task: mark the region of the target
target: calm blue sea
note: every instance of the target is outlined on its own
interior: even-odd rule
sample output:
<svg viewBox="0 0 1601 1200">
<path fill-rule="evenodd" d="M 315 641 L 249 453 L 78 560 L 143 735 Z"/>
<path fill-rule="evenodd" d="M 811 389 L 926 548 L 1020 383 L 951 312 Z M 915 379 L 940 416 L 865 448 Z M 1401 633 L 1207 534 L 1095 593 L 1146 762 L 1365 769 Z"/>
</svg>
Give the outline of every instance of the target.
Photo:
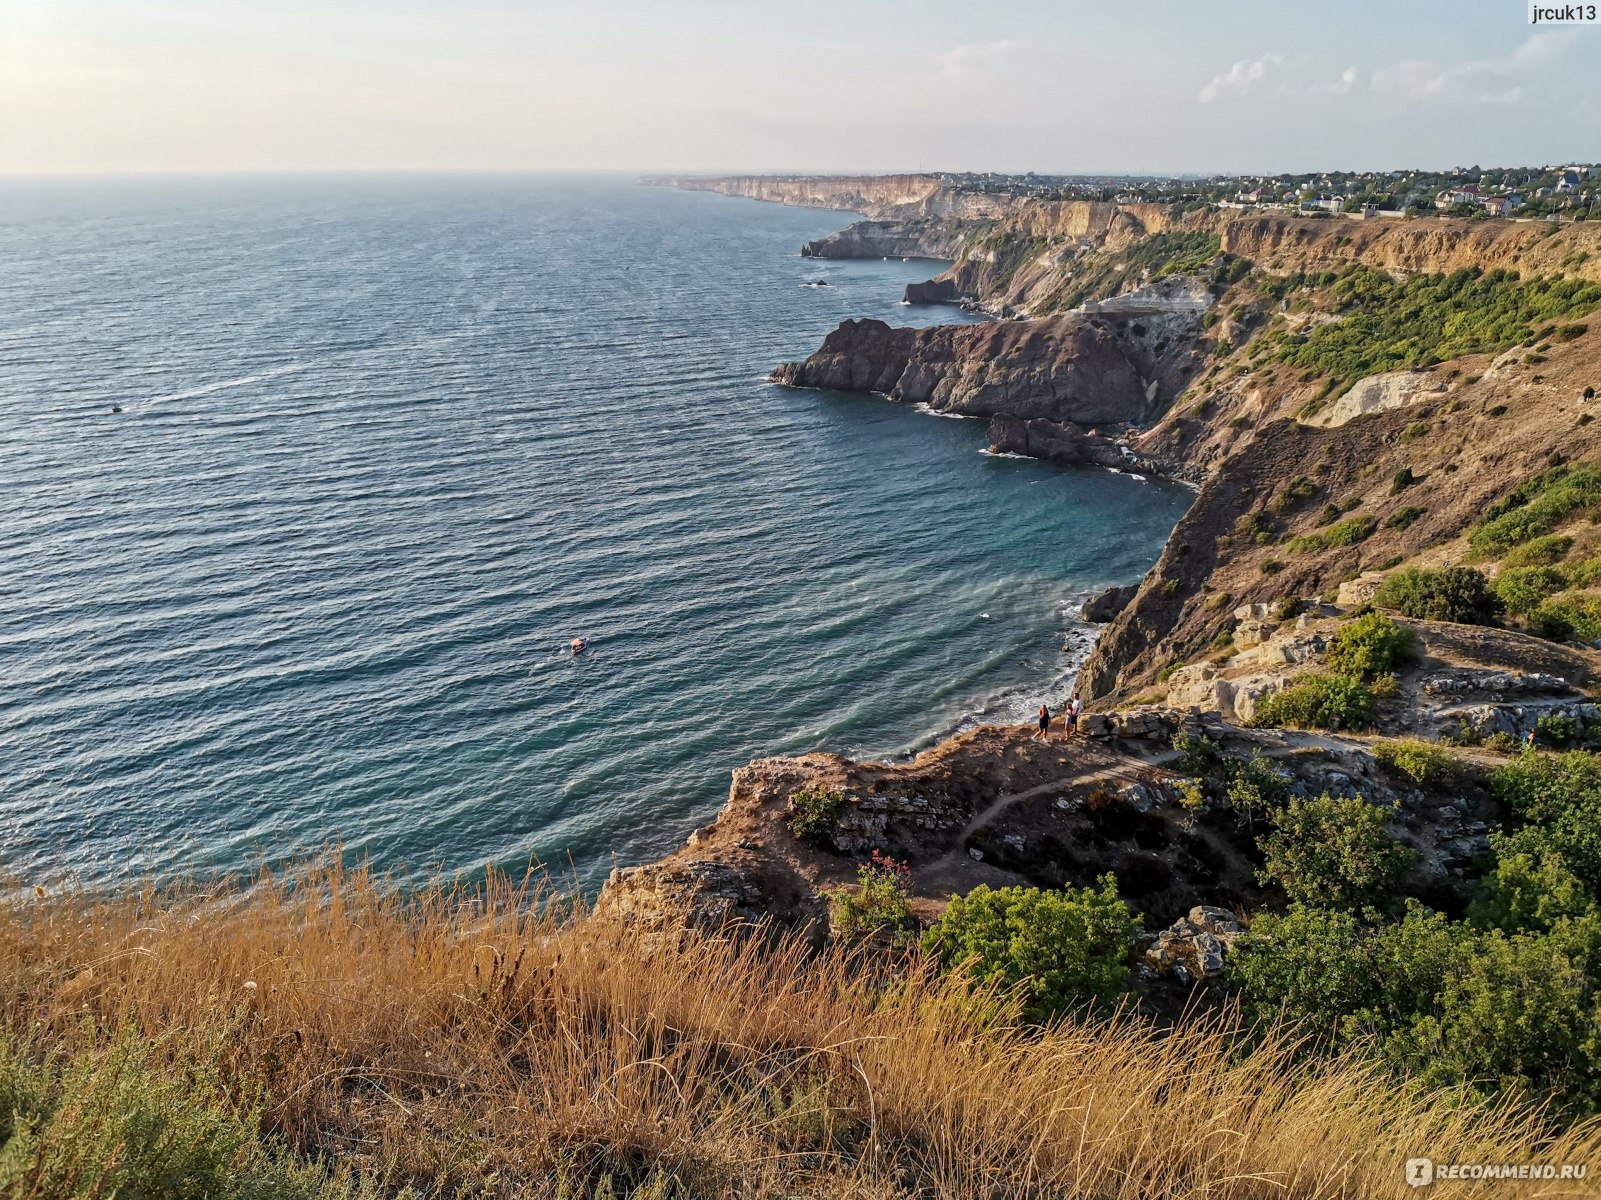
<svg viewBox="0 0 1601 1200">
<path fill-rule="evenodd" d="M 934 263 L 803 261 L 796 249 L 850 218 L 604 179 L 549 177 L 302 178 L 0 182 L 0 873 L 33 881 L 74 873 L 101 881 L 232 867 L 333 842 L 412 871 L 571 862 L 585 882 L 668 850 L 724 802 L 729 770 L 755 756 L 820 748 L 894 756 L 977 719 L 1019 719 L 1043 698 L 1059 700 L 1086 632 L 1073 616 L 1086 591 L 1143 573 L 1189 499 L 1179 488 L 983 455 L 983 424 L 934 417 L 871 398 L 777 389 L 763 380 L 776 361 L 805 356 L 842 317 L 871 315 L 902 323 L 965 319 L 953 310 L 899 306 L 902 285 L 937 271 Z M 563 649 L 579 633 L 595 648 L 576 662 Z"/>
</svg>

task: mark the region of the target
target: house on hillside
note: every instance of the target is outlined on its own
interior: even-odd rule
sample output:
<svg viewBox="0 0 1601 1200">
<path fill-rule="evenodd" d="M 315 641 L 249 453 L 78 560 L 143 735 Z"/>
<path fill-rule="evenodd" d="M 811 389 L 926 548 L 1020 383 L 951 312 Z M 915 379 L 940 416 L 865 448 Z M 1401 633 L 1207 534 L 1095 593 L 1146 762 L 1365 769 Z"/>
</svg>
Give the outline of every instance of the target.
<svg viewBox="0 0 1601 1200">
<path fill-rule="evenodd" d="M 1482 206 L 1485 212 L 1492 216 L 1501 217 L 1507 216 L 1513 208 L 1510 199 L 1504 196 L 1488 196 L 1483 198 Z"/>
<path fill-rule="evenodd" d="M 1481 203 L 1482 197 L 1479 187 L 1470 184 L 1440 191 L 1435 198 L 1435 208 L 1444 210 L 1460 204 L 1477 206 Z"/>
</svg>

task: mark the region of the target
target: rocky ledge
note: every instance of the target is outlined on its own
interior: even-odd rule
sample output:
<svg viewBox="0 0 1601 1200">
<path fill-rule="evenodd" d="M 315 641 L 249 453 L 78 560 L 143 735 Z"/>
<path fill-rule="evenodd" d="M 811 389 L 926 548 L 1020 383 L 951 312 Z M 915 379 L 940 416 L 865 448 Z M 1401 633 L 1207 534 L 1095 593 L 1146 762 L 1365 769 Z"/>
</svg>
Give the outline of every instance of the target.
<svg viewBox="0 0 1601 1200">
<path fill-rule="evenodd" d="M 1083 314 L 1070 314 L 1038 320 L 896 329 L 878 320 L 847 320 L 829 335 L 817 352 L 804 361 L 781 364 L 773 373 L 773 381 L 792 386 L 879 393 L 897 402 L 925 404 L 935 411 L 965 416 L 1035 418 L 1086 425 L 1147 421 L 1164 410 L 1202 355 L 1167 339 L 1148 345 L 1150 329 L 1136 321 L 1119 321 Z"/>
</svg>

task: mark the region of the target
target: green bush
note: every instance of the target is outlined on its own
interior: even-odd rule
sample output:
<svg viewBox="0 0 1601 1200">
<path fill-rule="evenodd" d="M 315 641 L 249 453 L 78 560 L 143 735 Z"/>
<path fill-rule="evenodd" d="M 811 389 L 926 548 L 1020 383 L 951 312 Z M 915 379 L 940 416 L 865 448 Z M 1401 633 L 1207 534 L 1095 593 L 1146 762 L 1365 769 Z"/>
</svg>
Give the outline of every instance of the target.
<svg viewBox="0 0 1601 1200">
<path fill-rule="evenodd" d="M 1373 756 L 1383 765 L 1425 787 L 1444 788 L 1462 783 L 1469 773 L 1460 760 L 1436 744 L 1413 738 L 1374 743 Z"/>
<path fill-rule="evenodd" d="M 1095 1003 L 1113 1004 L 1126 992 L 1130 975 L 1128 961 L 1139 923 L 1118 896 L 1113 875 L 1102 877 L 1099 891 L 1090 888 L 1055 891 L 1016 887 L 993 890 L 983 884 L 965 896 L 953 896 L 943 916 L 924 934 L 923 947 L 947 967 L 961 971 L 980 984 L 1022 988 L 1025 998 L 1024 1017 L 1038 1021 Z"/>
<path fill-rule="evenodd" d="M 1308 333 L 1281 331 L 1271 334 L 1273 350 L 1270 359 L 1353 383 L 1364 376 L 1480 353 L 1494 353 L 1526 341 L 1536 324 L 1555 318 L 1583 314 L 1601 306 L 1601 286 L 1573 278 L 1520 280 L 1515 272 L 1464 269 L 1448 275 L 1418 274 L 1399 279 L 1366 265 L 1352 265 L 1331 282 L 1302 275 L 1268 282 L 1264 289 L 1277 300 L 1293 291 L 1313 287 L 1340 319 L 1323 323 Z"/>
<path fill-rule="evenodd" d="M 1550 532 L 1560 523 L 1574 517 L 1601 511 L 1601 471 L 1589 464 L 1556 466 L 1520 484 L 1487 511 L 1486 516 L 1470 536 L 1470 543 L 1475 552 L 1485 555 L 1499 555 Z"/>
<path fill-rule="evenodd" d="M 1288 688 L 1263 700 L 1257 707 L 1251 725 L 1259 727 L 1289 726 L 1298 728 L 1363 730 L 1372 728 L 1375 722 L 1374 698 L 1370 689 L 1358 679 L 1334 673 L 1321 674 L 1303 674 Z"/>
<path fill-rule="evenodd" d="M 1259 915 L 1230 957 L 1230 969 L 1248 1015 L 1263 1021 L 1285 1017 L 1337 1042 L 1369 1044 L 1387 1062 L 1430 1084 L 1462 1088 L 1468 1099 L 1502 1094 L 1537 1101 L 1549 1099 L 1568 1113 L 1592 1112 L 1601 1098 L 1601 1042 L 1595 1035 L 1598 923 L 1594 915 L 1559 920 L 1548 933 L 1482 931 L 1465 922 L 1452 922 L 1411 902 L 1402 920 L 1374 926 L 1352 913 L 1323 911 L 1295 904 L 1285 916 Z"/>
<path fill-rule="evenodd" d="M 1276 811 L 1288 801 L 1291 793 L 1291 782 L 1258 751 L 1247 760 L 1229 759 L 1224 762 L 1225 793 L 1232 807 L 1249 817 Z"/>
<path fill-rule="evenodd" d="M 1305 475 L 1297 474 L 1292 477 L 1268 505 L 1270 511 L 1283 514 L 1316 494 L 1317 486 Z"/>
<path fill-rule="evenodd" d="M 1539 828 L 1549 845 L 1593 891 L 1601 890 L 1601 758 L 1577 749 L 1558 756 L 1529 753 L 1518 756 L 1497 768 L 1491 775 L 1492 794 L 1524 822 Z"/>
<path fill-rule="evenodd" d="M 1507 612 L 1523 616 L 1533 616 L 1551 595 L 1563 589 L 1567 584 L 1562 572 L 1548 566 L 1529 566 L 1503 570 L 1493 583 L 1493 590 Z"/>
<path fill-rule="evenodd" d="M 1563 640 L 1574 639 L 1592 642 L 1601 640 L 1601 597 L 1578 594 L 1570 594 L 1556 597 L 1543 603 L 1532 616 L 1546 636 Z"/>
<path fill-rule="evenodd" d="M 829 893 L 831 928 L 835 936 L 848 941 L 879 934 L 898 935 L 904 930 L 910 919 L 910 871 L 906 864 L 897 862 L 875 850 L 870 860 L 858 869 L 858 889 L 854 892 L 841 889 Z"/>
<path fill-rule="evenodd" d="M 1500 601 L 1490 589 L 1484 575 L 1473 568 L 1454 566 L 1436 570 L 1413 567 L 1406 568 L 1386 578 L 1375 594 L 1374 604 L 1398 611 L 1411 618 L 1444 621 L 1465 624 L 1486 624 L 1492 622 L 1500 608 Z"/>
<path fill-rule="evenodd" d="M 1577 741 L 1582 731 L 1580 724 L 1572 717 L 1553 714 L 1548 714 L 1538 718 L 1535 725 L 1536 739 L 1539 744 L 1557 748 L 1567 748 Z"/>
<path fill-rule="evenodd" d="M 1540 827 L 1527 827 L 1514 833 L 1496 832 L 1489 838 L 1496 860 L 1495 869 L 1483 880 L 1480 892 L 1469 909 L 1468 918 L 1482 928 L 1499 928 L 1509 932 L 1550 930 L 1564 919 L 1582 917 L 1596 908 L 1595 895 L 1572 870 L 1563 856 Z"/>
<path fill-rule="evenodd" d="M 1294 797 L 1273 816 L 1274 831 L 1260 843 L 1265 861 L 1258 874 L 1263 882 L 1277 884 L 1292 901 L 1344 909 L 1391 903 L 1418 855 L 1398 842 L 1386 831 L 1390 813 L 1358 796 L 1336 797 L 1325 794 L 1311 800 Z"/>
<path fill-rule="evenodd" d="M 1384 522 L 1385 526 L 1399 530 L 1405 530 L 1419 519 L 1427 514 L 1427 509 L 1420 506 L 1406 506 L 1394 513 Z"/>
<path fill-rule="evenodd" d="M 10 1041 L 0 1042 L 0 1195 L 58 1200 L 112 1200 L 323 1200 L 356 1195 L 350 1187 L 314 1168 L 296 1165 L 287 1152 L 274 1151 L 262 1136 L 256 1111 L 235 1112 L 224 1102 L 228 1089 L 211 1052 L 189 1057 L 185 1068 L 158 1067 L 146 1039 L 130 1028 L 106 1048 L 41 1058 Z"/>
<path fill-rule="evenodd" d="M 1393 474 L 1391 485 L 1391 495 L 1397 494 L 1416 483 L 1417 479 L 1410 467 L 1403 467 Z"/>
<path fill-rule="evenodd" d="M 1503 567 L 1551 566 L 1565 558 L 1573 544 L 1573 537 L 1557 534 L 1550 534 L 1534 538 L 1506 554 L 1503 560 Z"/>
<path fill-rule="evenodd" d="M 832 849 L 835 820 L 846 804 L 846 798 L 841 792 L 809 787 L 798 791 L 791 796 L 789 803 L 788 827 L 797 840 L 817 848 Z"/>
<path fill-rule="evenodd" d="M 1601 557 L 1592 557 L 1579 562 L 1565 566 L 1562 571 L 1572 587 L 1589 587 L 1601 585 Z"/>
<path fill-rule="evenodd" d="M 1331 548 L 1355 545 L 1370 536 L 1378 527 L 1377 519 L 1369 515 L 1362 514 L 1341 520 L 1320 531 L 1292 538 L 1286 544 L 1286 549 L 1292 553 L 1320 552 Z"/>
<path fill-rule="evenodd" d="M 1327 661 L 1337 672 L 1364 680 L 1383 674 L 1395 672 L 1415 659 L 1417 640 L 1414 631 L 1379 613 L 1367 613 L 1342 625 L 1333 637 L 1327 653 Z"/>
</svg>

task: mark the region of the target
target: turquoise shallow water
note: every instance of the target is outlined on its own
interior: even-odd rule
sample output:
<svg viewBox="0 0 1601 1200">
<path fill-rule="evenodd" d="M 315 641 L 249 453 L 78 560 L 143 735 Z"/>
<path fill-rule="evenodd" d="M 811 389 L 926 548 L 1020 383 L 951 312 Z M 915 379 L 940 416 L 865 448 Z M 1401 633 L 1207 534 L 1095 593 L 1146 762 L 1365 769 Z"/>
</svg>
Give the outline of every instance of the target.
<svg viewBox="0 0 1601 1200">
<path fill-rule="evenodd" d="M 962 314 L 899 306 L 900 289 L 938 264 L 806 262 L 795 250 L 849 218 L 603 179 L 363 177 L 0 183 L 0 481 L 7 502 L 0 520 L 0 870 L 32 880 L 73 872 L 98 880 L 229 867 L 338 840 L 386 865 L 452 871 L 570 860 L 583 880 L 666 851 L 722 804 L 729 770 L 754 756 L 824 747 L 856 754 L 901 754 L 975 719 L 1014 719 L 1064 693 L 1077 603 L 1089 589 L 1141 575 L 1188 501 L 1182 489 L 984 455 L 981 423 L 936 418 L 870 398 L 775 389 L 762 376 L 780 359 L 804 356 L 845 315 L 925 323 Z M 594 638 L 594 651 L 576 662 L 560 650 L 575 633 Z"/>
</svg>

